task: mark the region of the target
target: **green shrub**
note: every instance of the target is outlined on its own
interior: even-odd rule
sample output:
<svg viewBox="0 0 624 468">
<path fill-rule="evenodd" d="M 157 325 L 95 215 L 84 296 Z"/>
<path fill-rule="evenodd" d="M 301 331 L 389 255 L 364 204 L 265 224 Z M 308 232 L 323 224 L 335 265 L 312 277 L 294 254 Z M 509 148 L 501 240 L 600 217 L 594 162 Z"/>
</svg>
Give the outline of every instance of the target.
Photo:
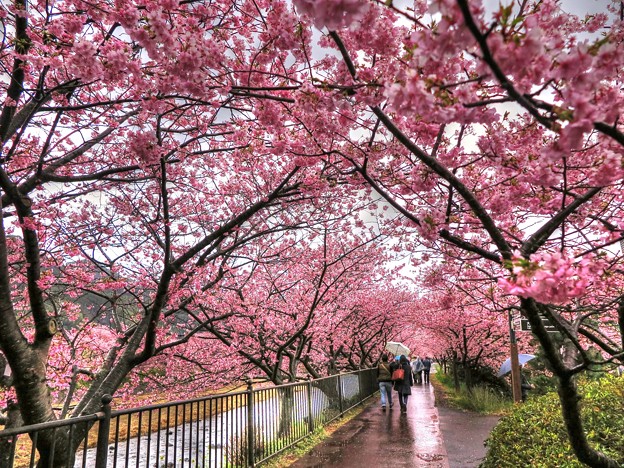
<svg viewBox="0 0 624 468">
<path fill-rule="evenodd" d="M 561 468 L 584 467 L 577 459 L 569 443 L 562 416 L 558 397 L 554 392 L 542 396 L 529 399 L 526 403 L 517 406 L 513 413 L 501 420 L 492 432 L 486 442 L 488 452 L 480 468 L 495 468 L 529 466 L 537 468 L 545 468 L 556 467 Z M 624 409 L 624 377 L 608 376 L 598 381 L 593 381 L 581 386 L 582 402 L 582 416 L 586 433 L 591 446 L 616 460 L 624 465 L 624 420 L 622 416 Z"/>
</svg>

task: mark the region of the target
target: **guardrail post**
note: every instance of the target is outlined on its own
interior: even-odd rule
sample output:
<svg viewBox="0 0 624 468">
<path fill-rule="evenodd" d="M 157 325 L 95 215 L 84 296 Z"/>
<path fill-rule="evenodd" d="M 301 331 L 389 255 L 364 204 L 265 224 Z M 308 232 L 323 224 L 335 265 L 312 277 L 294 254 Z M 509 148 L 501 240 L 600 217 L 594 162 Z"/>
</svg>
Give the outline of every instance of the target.
<svg viewBox="0 0 624 468">
<path fill-rule="evenodd" d="M 357 376 L 358 374 L 358 394 L 359 400 L 358 404 L 362 404 L 364 400 L 364 396 L 363 379 L 362 371 L 360 370 L 359 369 Z"/>
<path fill-rule="evenodd" d="M 104 415 L 103 418 L 99 422 L 97 441 L 97 446 L 95 468 L 106 468 L 108 455 L 108 445 L 111 417 L 111 409 L 110 404 L 112 401 L 112 396 L 108 394 L 104 394 L 101 399 L 102 403 L 102 411 Z"/>
<path fill-rule="evenodd" d="M 376 370 L 374 373 L 370 368 L 369 370 L 369 380 L 368 378 L 369 384 L 369 396 L 373 395 L 379 391 L 379 387 L 376 380 L 376 374 L 375 376 Z"/>
<path fill-rule="evenodd" d="M 339 403 L 340 417 L 342 417 L 344 413 L 343 408 L 343 399 L 342 382 L 341 375 L 339 372 L 338 377 L 338 389 Z"/>
<path fill-rule="evenodd" d="M 308 410 L 308 428 L 310 434 L 314 431 L 314 417 L 312 405 L 312 376 L 308 376 L 307 389 Z"/>
<path fill-rule="evenodd" d="M 253 381 L 250 377 L 247 381 L 247 466 L 251 467 L 255 466 L 255 455 L 254 444 L 255 446 L 254 421 L 253 414 L 254 408 Z"/>
</svg>

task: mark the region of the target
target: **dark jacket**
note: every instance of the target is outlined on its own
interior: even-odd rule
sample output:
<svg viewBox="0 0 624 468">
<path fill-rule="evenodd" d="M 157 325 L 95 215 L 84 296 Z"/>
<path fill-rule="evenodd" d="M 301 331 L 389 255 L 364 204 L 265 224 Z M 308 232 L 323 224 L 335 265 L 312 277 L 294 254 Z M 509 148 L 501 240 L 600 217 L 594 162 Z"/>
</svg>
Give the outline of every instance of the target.
<svg viewBox="0 0 624 468">
<path fill-rule="evenodd" d="M 392 370 L 391 372 L 391 367 L 390 363 L 381 361 L 378 366 L 377 369 L 377 381 L 380 382 L 390 382 L 392 381 L 391 376 Z"/>
<path fill-rule="evenodd" d="M 523 402 L 527 398 L 529 390 L 533 390 L 533 387 L 529 382 L 525 375 L 521 372 L 521 396 L 523 400 Z"/>
<path fill-rule="evenodd" d="M 401 364 L 403 369 L 405 377 L 402 382 L 394 381 L 394 390 L 402 394 L 411 395 L 411 388 L 413 385 L 413 378 L 409 362 Z M 395 363 L 392 369 L 397 369 L 400 363 Z"/>
</svg>

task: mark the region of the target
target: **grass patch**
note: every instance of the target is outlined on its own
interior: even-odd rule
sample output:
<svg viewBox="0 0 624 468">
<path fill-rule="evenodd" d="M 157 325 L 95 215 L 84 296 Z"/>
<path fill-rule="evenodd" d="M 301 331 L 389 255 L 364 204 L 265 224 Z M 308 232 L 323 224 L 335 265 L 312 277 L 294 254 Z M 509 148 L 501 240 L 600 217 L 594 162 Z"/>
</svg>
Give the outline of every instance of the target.
<svg viewBox="0 0 624 468">
<path fill-rule="evenodd" d="M 307 454 L 319 444 L 326 440 L 338 429 L 356 417 L 365 409 L 375 402 L 376 398 L 369 398 L 368 400 L 345 413 L 342 417 L 325 426 L 317 428 L 313 433 L 289 449 L 261 464 L 262 468 L 286 468 Z"/>
<path fill-rule="evenodd" d="M 489 415 L 505 415 L 510 413 L 513 407 L 513 401 L 504 395 L 502 395 L 491 389 L 483 386 L 478 386 L 468 389 L 464 383 L 461 383 L 459 391 L 455 389 L 453 379 L 451 375 L 438 372 L 431 375 L 431 381 L 434 386 L 436 400 L 440 405 L 463 410 Z"/>
</svg>

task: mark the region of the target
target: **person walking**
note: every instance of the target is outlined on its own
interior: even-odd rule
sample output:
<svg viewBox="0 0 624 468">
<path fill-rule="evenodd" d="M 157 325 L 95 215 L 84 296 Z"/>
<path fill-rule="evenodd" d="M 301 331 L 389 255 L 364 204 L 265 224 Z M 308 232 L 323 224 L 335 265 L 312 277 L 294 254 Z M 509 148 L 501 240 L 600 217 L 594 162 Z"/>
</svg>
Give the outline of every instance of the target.
<svg viewBox="0 0 624 468">
<path fill-rule="evenodd" d="M 403 380 L 394 380 L 394 389 L 398 392 L 400 407 L 401 405 L 401 413 L 407 413 L 407 404 L 409 395 L 411 395 L 411 386 L 413 385 L 412 370 L 406 355 L 401 355 L 399 361 L 397 368 L 403 369 Z"/>
<path fill-rule="evenodd" d="M 412 368 L 413 376 L 415 384 L 421 384 L 422 382 L 422 378 L 423 364 L 422 359 L 418 355 L 415 360 L 412 361 Z"/>
<path fill-rule="evenodd" d="M 423 361 L 422 360 L 423 368 L 423 380 L 425 384 L 431 383 L 430 382 L 430 373 L 432 362 L 431 360 L 427 355 Z"/>
<path fill-rule="evenodd" d="M 528 380 L 521 367 L 520 371 L 521 381 L 521 398 L 524 403 L 526 401 L 528 396 L 528 392 L 533 389 L 533 387 Z"/>
<path fill-rule="evenodd" d="M 388 362 L 388 356 L 384 354 L 377 368 L 377 379 L 381 396 L 381 407 L 384 412 L 386 408 L 387 403 L 390 409 L 393 405 L 392 398 L 392 372 L 390 364 Z"/>
</svg>

